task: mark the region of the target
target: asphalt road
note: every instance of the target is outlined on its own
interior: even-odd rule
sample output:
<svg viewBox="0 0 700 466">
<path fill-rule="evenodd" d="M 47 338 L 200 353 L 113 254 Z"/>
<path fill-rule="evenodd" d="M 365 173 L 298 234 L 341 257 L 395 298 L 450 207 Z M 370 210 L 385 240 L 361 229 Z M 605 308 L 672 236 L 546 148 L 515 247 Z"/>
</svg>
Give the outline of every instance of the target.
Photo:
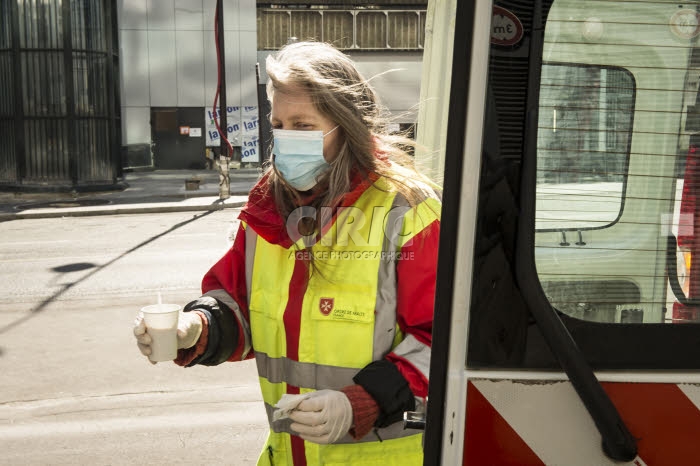
<svg viewBox="0 0 700 466">
<path fill-rule="evenodd" d="M 155 302 L 159 291 L 164 302 L 185 303 L 199 295 L 199 283 L 204 272 L 230 247 L 229 230 L 236 227 L 236 211 L 229 209 L 224 211 L 23 220 L 0 223 L 0 431 L 0 464 L 20 465 L 223 464 L 253 466 L 266 437 L 267 427 L 254 364 L 250 361 L 211 367 L 182 368 L 170 363 L 150 364 L 137 350 L 130 328 L 139 307 Z"/>
</svg>

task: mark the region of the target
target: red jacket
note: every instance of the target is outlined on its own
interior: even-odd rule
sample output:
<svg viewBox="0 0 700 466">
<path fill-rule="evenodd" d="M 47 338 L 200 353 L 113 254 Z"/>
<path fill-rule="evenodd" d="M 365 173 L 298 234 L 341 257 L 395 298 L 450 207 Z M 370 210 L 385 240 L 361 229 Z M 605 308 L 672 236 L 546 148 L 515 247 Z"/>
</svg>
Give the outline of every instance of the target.
<svg viewBox="0 0 700 466">
<path fill-rule="evenodd" d="M 423 345 L 430 347 L 432 326 L 439 233 L 439 220 L 434 220 L 421 231 L 415 239 L 400 249 L 402 257 L 410 257 L 414 260 L 396 260 L 397 287 L 396 321 L 405 338 L 410 335 Z M 245 267 L 246 237 L 244 229 L 240 226 L 232 247 L 205 275 L 202 282 L 202 292 L 206 294 L 213 290 L 224 290 L 240 308 L 235 321 L 238 328 L 238 335 L 242 335 L 249 324 L 248 303 Z M 267 177 L 263 177 L 250 192 L 249 199 L 239 216 L 256 234 L 269 243 L 291 248 L 294 242 L 288 236 L 285 220 L 278 212 L 267 183 Z M 410 361 L 410 357 L 403 357 L 391 351 L 386 357 L 406 380 L 411 391 L 417 397 L 426 397 L 428 392 L 427 367 L 424 360 L 420 367 Z M 373 179 L 356 176 L 353 181 L 353 189 L 343 197 L 339 205 L 349 207 L 373 183 Z M 184 365 L 191 364 L 204 352 L 207 344 L 207 320 L 205 319 L 205 330 L 196 347 L 189 350 L 182 350 L 176 363 Z M 255 347 L 247 348 L 244 338 L 238 338 L 235 347 L 226 360 L 235 361 L 254 357 Z"/>
<path fill-rule="evenodd" d="M 412 335 L 423 344 L 431 345 L 431 339 L 440 221 L 435 221 L 422 231 L 420 241 L 413 241 L 402 249 L 401 253 L 415 259 L 408 261 L 397 261 L 397 321 L 402 332 L 406 335 Z M 293 242 L 288 236 L 285 221 L 278 213 L 267 185 L 267 177 L 263 177 L 250 192 L 248 202 L 239 215 L 239 219 L 243 221 L 259 235 L 270 243 L 290 247 Z M 245 273 L 245 235 L 240 225 L 233 246 L 205 275 L 202 284 L 202 293 L 217 289 L 225 289 L 238 304 L 247 317 L 247 303 Z M 396 365 L 401 373 L 409 383 L 411 390 L 417 397 L 426 397 L 428 393 L 428 381 L 423 374 L 402 358 L 391 353 L 386 357 Z M 349 205 L 362 194 L 370 184 L 369 179 L 355 183 L 355 188 L 344 197 L 340 205 Z M 240 362 L 243 351 L 243 341 L 239 341 L 236 349 L 228 360 Z M 253 349 L 245 358 L 253 357 Z"/>
</svg>

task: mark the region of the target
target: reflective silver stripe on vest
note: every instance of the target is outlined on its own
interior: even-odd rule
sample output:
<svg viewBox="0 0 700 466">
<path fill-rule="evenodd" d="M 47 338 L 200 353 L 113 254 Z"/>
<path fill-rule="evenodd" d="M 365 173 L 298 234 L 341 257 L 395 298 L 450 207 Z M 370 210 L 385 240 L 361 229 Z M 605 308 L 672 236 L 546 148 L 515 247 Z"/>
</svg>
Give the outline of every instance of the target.
<svg viewBox="0 0 700 466">
<path fill-rule="evenodd" d="M 384 255 L 379 264 L 375 313 L 373 344 L 373 360 L 377 361 L 382 359 L 391 351 L 395 336 L 396 330 L 396 269 L 394 261 Z M 385 245 L 389 241 L 385 240 Z"/>
<path fill-rule="evenodd" d="M 351 444 L 381 441 L 400 438 L 422 434 L 423 430 L 407 429 L 403 429 L 403 420 L 384 428 L 377 428 L 372 431 L 359 440 L 355 440 L 351 435 L 347 434 L 334 444 Z M 272 414 L 276 408 L 266 403 L 265 404 L 266 411 L 271 428 L 275 432 L 280 433 L 297 434 L 290 427 L 292 422 L 289 418 L 272 423 Z"/>
<path fill-rule="evenodd" d="M 413 335 L 407 335 L 405 339 L 400 342 L 394 349 L 393 352 L 397 355 L 407 360 L 423 374 L 428 379 L 429 373 L 431 352 L 431 348 L 417 340 Z"/>
<path fill-rule="evenodd" d="M 410 362 L 414 366 L 428 379 L 430 363 L 431 348 L 418 341 L 415 337 L 409 334 L 393 349 L 394 353 Z M 391 212 L 387 220 L 385 240 L 384 250 L 389 252 L 397 249 L 398 237 L 402 227 L 405 215 L 411 208 L 404 196 L 397 194 L 392 206 Z M 394 317 L 395 322 L 397 294 L 396 271 L 396 261 L 390 261 L 391 271 L 384 271 L 384 262 L 380 267 L 379 284 L 377 302 L 377 313 L 380 314 L 380 303 L 388 302 L 385 297 L 382 302 L 382 297 L 390 295 L 393 299 L 391 313 Z M 379 336 L 375 334 L 375 343 Z M 387 248 L 393 246 L 393 250 Z"/>
<path fill-rule="evenodd" d="M 245 231 L 245 265 L 246 283 L 248 307 L 250 307 L 253 269 L 256 248 L 257 240 L 257 234 L 250 226 L 246 226 Z"/>
<path fill-rule="evenodd" d="M 408 203 L 402 195 L 397 194 L 392 204 L 385 229 L 381 258 L 378 271 L 377 291 L 375 309 L 375 317 L 373 341 L 373 361 L 381 360 L 391 351 L 396 331 L 397 286 L 396 271 L 396 263 L 391 253 L 396 251 L 397 238 L 401 228 Z"/>
<path fill-rule="evenodd" d="M 244 336 L 244 347 L 241 359 L 245 359 L 251 348 L 251 332 L 249 322 L 244 317 L 238 305 L 232 297 L 223 289 L 218 289 L 216 290 L 212 290 L 204 294 L 203 296 L 208 296 L 220 301 L 229 307 L 234 313 L 236 318 L 241 325 Z"/>
<path fill-rule="evenodd" d="M 347 368 L 295 361 L 286 357 L 278 358 L 271 358 L 267 354 L 256 351 L 255 356 L 259 376 L 263 377 L 274 383 L 286 383 L 290 385 L 318 390 L 325 389 L 338 390 L 354 383 L 352 379 L 359 371 L 359 369 Z"/>
</svg>

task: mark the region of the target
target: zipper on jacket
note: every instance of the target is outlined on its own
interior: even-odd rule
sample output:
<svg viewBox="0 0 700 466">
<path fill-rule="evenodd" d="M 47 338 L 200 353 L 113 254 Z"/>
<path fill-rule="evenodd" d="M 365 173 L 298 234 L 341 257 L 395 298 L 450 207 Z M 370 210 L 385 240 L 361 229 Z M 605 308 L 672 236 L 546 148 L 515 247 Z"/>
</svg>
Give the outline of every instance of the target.
<svg viewBox="0 0 700 466">
<path fill-rule="evenodd" d="M 274 466 L 274 460 L 273 449 L 271 445 L 268 445 L 268 449 L 267 447 L 269 459 L 271 465 Z"/>
</svg>

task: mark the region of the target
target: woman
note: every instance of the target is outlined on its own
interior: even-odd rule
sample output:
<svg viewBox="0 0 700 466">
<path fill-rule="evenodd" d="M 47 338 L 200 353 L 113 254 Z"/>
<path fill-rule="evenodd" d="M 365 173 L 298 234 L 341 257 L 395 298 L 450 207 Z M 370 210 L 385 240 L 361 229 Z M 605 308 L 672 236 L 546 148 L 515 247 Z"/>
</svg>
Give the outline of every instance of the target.
<svg viewBox="0 0 700 466">
<path fill-rule="evenodd" d="M 274 142 L 272 162 L 251 193 L 240 215 L 240 227 L 231 250 L 203 277 L 203 296 L 186 306 L 179 322 L 177 364 L 188 366 L 196 364 L 212 365 L 255 357 L 271 431 L 258 464 L 310 465 L 314 464 L 391 465 L 422 464 L 421 432 L 402 429 L 402 412 L 421 409 L 427 394 L 440 207 L 434 188 L 410 167 L 410 159 L 404 150 L 411 141 L 385 133 L 376 94 L 348 57 L 327 44 L 303 42 L 286 46 L 266 62 Z M 150 338 L 140 317 L 134 329 L 142 353 L 150 354 Z"/>
</svg>

